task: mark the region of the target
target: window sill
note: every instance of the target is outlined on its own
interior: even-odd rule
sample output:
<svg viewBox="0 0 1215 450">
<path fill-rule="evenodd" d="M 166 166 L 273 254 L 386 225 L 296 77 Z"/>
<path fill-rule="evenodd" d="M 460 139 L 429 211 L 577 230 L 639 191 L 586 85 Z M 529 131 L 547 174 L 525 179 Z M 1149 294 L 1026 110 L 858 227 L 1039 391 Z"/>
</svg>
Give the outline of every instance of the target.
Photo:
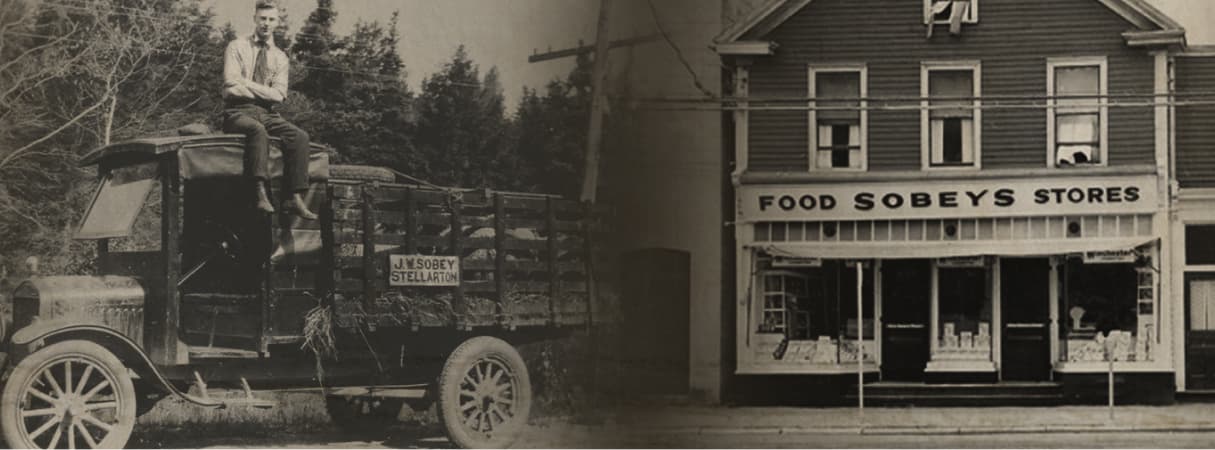
<svg viewBox="0 0 1215 450">
<path fill-rule="evenodd" d="M 853 374 L 857 372 L 858 365 L 856 363 L 824 364 L 811 364 L 787 362 L 746 362 L 740 361 L 739 366 L 735 371 L 736 375 L 810 374 L 830 375 L 835 374 Z M 879 373 L 878 364 L 871 362 L 866 362 L 861 366 L 861 370 L 866 373 Z"/>
<path fill-rule="evenodd" d="M 1120 361 L 1114 363 L 1114 372 L 1174 372 L 1168 363 L 1159 361 L 1138 361 L 1132 362 Z M 1069 362 L 1056 362 L 1054 370 L 1060 373 L 1105 373 L 1109 371 L 1109 367 L 1107 362 Z"/>
<path fill-rule="evenodd" d="M 924 172 L 976 172 L 981 171 L 981 167 L 976 164 L 970 165 L 930 165 L 922 168 Z"/>
</svg>

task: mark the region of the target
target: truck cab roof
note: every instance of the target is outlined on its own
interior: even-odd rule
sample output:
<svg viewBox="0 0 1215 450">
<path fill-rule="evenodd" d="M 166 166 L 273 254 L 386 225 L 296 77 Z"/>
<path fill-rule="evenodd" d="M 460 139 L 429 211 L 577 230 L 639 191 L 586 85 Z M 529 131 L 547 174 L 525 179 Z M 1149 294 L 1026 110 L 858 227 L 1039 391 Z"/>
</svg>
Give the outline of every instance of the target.
<svg viewBox="0 0 1215 450">
<path fill-rule="evenodd" d="M 99 165 L 103 167 L 119 166 L 150 161 L 164 155 L 175 154 L 179 171 L 183 179 L 189 179 L 237 176 L 243 175 L 243 154 L 245 146 L 245 136 L 238 134 L 202 134 L 196 135 L 140 138 L 111 144 L 94 150 L 85 155 L 80 162 L 81 166 Z M 328 179 L 328 155 L 326 146 L 313 143 L 309 165 L 309 178 L 315 181 Z M 273 176 L 281 175 L 282 163 L 281 153 L 278 149 L 279 138 L 271 138 L 270 163 Z"/>
</svg>

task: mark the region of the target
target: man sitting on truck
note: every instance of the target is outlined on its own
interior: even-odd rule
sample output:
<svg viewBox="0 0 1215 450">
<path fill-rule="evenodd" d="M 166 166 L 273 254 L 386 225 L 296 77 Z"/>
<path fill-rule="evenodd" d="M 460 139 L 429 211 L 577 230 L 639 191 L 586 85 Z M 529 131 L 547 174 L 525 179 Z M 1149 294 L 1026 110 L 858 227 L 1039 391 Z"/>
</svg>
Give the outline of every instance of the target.
<svg viewBox="0 0 1215 450">
<path fill-rule="evenodd" d="M 283 190 L 289 194 L 285 206 L 288 211 L 306 219 L 313 220 L 318 217 L 307 208 L 303 195 L 308 189 L 309 135 L 274 112 L 274 107 L 286 99 L 288 91 L 288 59 L 285 53 L 275 46 L 273 34 L 279 23 L 279 9 L 273 0 L 257 0 L 255 7 L 255 34 L 231 41 L 225 50 L 223 95 L 225 102 L 223 128 L 225 132 L 245 134 L 246 138 L 244 174 L 256 180 L 256 208 L 267 213 L 274 213 L 274 208 L 269 199 L 269 135 L 280 137 L 284 164 Z"/>
</svg>

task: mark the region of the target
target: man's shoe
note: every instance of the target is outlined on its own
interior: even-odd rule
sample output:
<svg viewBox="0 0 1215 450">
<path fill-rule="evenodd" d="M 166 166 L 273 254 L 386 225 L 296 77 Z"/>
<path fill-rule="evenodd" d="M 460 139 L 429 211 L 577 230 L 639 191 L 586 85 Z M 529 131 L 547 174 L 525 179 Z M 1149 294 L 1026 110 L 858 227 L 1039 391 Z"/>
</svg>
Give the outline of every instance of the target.
<svg viewBox="0 0 1215 450">
<path fill-rule="evenodd" d="M 306 220 L 315 220 L 319 217 L 307 208 L 306 204 L 300 195 L 296 192 L 288 202 L 288 206 L 287 208 L 289 213 L 294 214 Z"/>
<path fill-rule="evenodd" d="M 274 208 L 268 197 L 264 183 L 259 183 L 256 189 L 257 193 L 257 199 L 256 208 L 260 211 L 266 213 L 274 213 Z"/>
</svg>

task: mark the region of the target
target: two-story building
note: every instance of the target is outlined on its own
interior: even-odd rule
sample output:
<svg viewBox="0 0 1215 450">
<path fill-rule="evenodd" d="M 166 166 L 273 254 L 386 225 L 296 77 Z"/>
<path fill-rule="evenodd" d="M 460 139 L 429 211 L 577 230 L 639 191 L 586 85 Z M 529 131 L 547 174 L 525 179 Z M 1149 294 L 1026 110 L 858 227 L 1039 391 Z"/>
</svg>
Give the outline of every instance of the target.
<svg viewBox="0 0 1215 450">
<path fill-rule="evenodd" d="M 1110 358 L 1123 396 L 1140 401 L 1168 401 L 1187 385 L 1215 388 L 1215 251 L 1215 156 L 1214 108 L 1178 97 L 1183 90 L 1215 92 L 1215 57 L 1186 47 L 1184 29 L 1142 0 L 772 0 L 718 36 L 716 48 L 728 70 L 732 126 L 725 133 L 733 154 L 734 223 L 727 263 L 736 275 L 729 281 L 734 345 L 724 356 L 733 374 L 724 383 L 735 397 L 776 391 L 789 402 L 840 400 L 862 373 L 871 393 L 896 399 L 920 395 L 933 383 L 991 383 L 1011 389 L 988 394 L 1072 401 L 1103 395 Z"/>
</svg>

